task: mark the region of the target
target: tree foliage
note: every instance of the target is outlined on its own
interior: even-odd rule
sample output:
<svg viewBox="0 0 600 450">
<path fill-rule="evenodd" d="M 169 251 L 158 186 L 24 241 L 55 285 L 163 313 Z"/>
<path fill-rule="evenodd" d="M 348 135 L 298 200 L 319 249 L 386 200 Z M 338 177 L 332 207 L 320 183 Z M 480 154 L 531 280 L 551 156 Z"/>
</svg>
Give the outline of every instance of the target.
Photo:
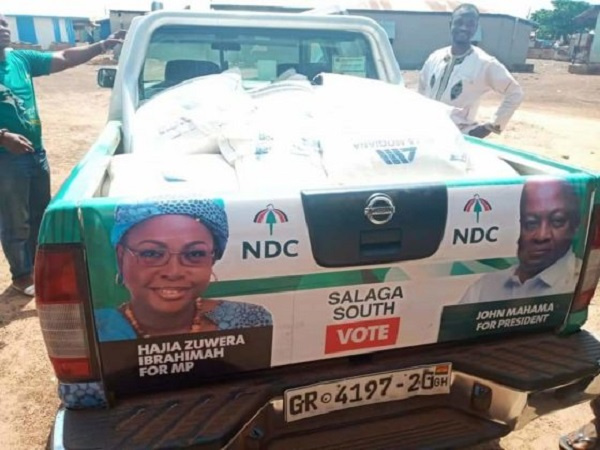
<svg viewBox="0 0 600 450">
<path fill-rule="evenodd" d="M 594 27 L 595 23 L 591 21 L 586 21 L 582 22 L 573 20 L 575 17 L 587 10 L 590 6 L 589 2 L 576 0 L 553 0 L 552 4 L 554 8 L 553 10 L 542 9 L 534 12 L 530 18 L 539 25 L 537 36 L 542 39 L 550 39 L 552 40 L 560 38 L 565 39 L 570 35 L 581 32 Z"/>
</svg>

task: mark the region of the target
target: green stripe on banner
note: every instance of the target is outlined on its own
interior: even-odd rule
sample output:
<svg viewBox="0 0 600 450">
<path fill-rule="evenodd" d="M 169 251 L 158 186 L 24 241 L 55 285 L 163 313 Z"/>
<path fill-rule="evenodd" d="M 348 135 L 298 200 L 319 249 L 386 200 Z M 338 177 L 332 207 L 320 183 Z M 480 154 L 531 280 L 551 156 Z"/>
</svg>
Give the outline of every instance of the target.
<svg viewBox="0 0 600 450">
<path fill-rule="evenodd" d="M 410 277 L 401 269 L 397 267 L 392 267 L 383 271 L 388 272 L 382 276 L 389 282 L 402 282 L 410 280 Z"/>
<path fill-rule="evenodd" d="M 450 274 L 452 276 L 458 276 L 474 274 L 474 272 L 462 262 L 455 262 L 452 266 Z"/>
<path fill-rule="evenodd" d="M 518 262 L 518 257 L 513 257 L 511 258 L 501 258 L 483 259 L 476 261 L 483 265 L 488 266 L 493 269 L 499 270 L 503 270 L 508 268 L 514 265 Z"/>
<path fill-rule="evenodd" d="M 438 342 L 466 339 L 482 336 L 555 328 L 564 322 L 573 295 L 573 293 L 557 295 L 469 304 L 445 306 L 443 310 L 438 338 Z"/>
<path fill-rule="evenodd" d="M 319 289 L 355 285 L 383 283 L 390 268 L 380 268 L 376 269 L 368 269 L 300 275 L 276 277 L 265 279 L 252 279 L 215 282 L 210 285 L 203 297 L 209 298 L 228 297 L 246 295 L 268 294 L 293 291 Z M 395 281 L 399 277 L 405 280 L 410 279 L 399 268 L 393 268 Z"/>
<path fill-rule="evenodd" d="M 472 272 L 473 273 L 487 273 L 496 271 L 499 270 L 493 267 L 485 264 L 483 264 L 479 261 L 473 261 L 464 263 Z"/>
<path fill-rule="evenodd" d="M 515 257 L 510 258 L 497 258 L 485 259 L 470 261 L 458 261 L 453 263 L 449 275 L 452 276 L 459 276 L 486 273 L 506 269 L 517 263 L 518 259 Z"/>
<path fill-rule="evenodd" d="M 293 275 L 260 279 L 251 279 L 213 282 L 207 290 L 205 297 L 209 298 L 228 297 L 246 295 L 268 294 L 301 290 L 307 290 L 366 284 L 376 284 L 384 282 L 387 276 L 387 281 L 392 282 L 407 281 L 411 279 L 400 267 L 392 267 L 299 275 Z M 437 278 L 447 276 L 459 276 L 479 274 L 505 269 L 515 264 L 517 258 L 494 258 L 470 261 L 462 261 L 451 263 L 432 264 L 430 267 L 450 268 L 448 271 L 444 270 Z"/>
</svg>

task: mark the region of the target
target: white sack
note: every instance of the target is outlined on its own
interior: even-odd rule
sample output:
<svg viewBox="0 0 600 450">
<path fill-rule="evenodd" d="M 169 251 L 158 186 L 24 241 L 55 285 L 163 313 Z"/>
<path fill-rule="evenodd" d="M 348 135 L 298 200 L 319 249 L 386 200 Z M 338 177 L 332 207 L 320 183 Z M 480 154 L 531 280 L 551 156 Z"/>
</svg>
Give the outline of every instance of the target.
<svg viewBox="0 0 600 450">
<path fill-rule="evenodd" d="M 437 182 L 464 176 L 468 171 L 469 157 L 462 135 L 449 118 L 447 108 L 402 87 L 378 81 L 333 74 L 322 74 L 323 84 L 318 92 L 323 116 L 329 125 L 322 138 L 323 161 L 330 180 L 339 185 L 363 185 L 431 181 Z"/>
<path fill-rule="evenodd" d="M 222 154 L 235 168 L 242 191 L 253 190 L 279 189 L 294 190 L 326 186 L 328 182 L 321 160 L 320 133 L 319 122 L 314 118 L 315 91 L 307 81 L 282 81 L 251 92 L 256 109 L 241 122 L 233 122 L 222 127 L 219 143 Z"/>
<path fill-rule="evenodd" d="M 235 121 L 236 116 L 243 117 L 250 113 L 253 107 L 251 100 L 242 87 L 242 82 L 240 72 L 233 70 L 221 74 L 205 76 L 186 81 L 157 95 L 147 102 L 141 105 L 135 114 L 133 124 L 133 137 L 132 152 L 140 154 L 160 152 L 172 155 L 206 153 L 219 153 L 217 139 L 219 127 L 224 123 Z"/>
<path fill-rule="evenodd" d="M 311 85 L 306 79 L 285 77 L 265 87 L 244 92 L 239 72 L 229 71 L 224 73 L 197 78 L 161 93 L 140 108 L 135 118 L 134 154 L 161 157 L 162 164 L 179 155 L 198 153 L 221 153 L 230 166 L 230 174 L 220 176 L 222 167 L 210 173 L 197 161 L 180 160 L 178 171 L 187 170 L 183 185 L 190 185 L 195 175 L 228 189 L 235 184 L 243 192 L 278 190 L 295 190 L 333 186 L 357 186 L 419 182 L 438 182 L 468 176 L 494 176 L 494 162 L 501 163 L 496 157 L 471 157 L 468 143 L 449 117 L 450 108 L 397 85 L 345 75 L 322 74 L 322 85 Z M 145 179 L 144 183 L 165 183 L 164 173 L 132 174 Z M 506 175 L 514 169 L 504 163 L 501 168 Z M 124 178 L 117 177 L 116 190 L 120 192 L 119 184 Z M 237 180 L 231 183 L 232 172 Z"/>
<path fill-rule="evenodd" d="M 108 169 L 109 179 L 109 196 L 150 196 L 160 194 L 172 194 L 188 192 L 196 192 L 208 195 L 230 192 L 237 192 L 239 189 L 234 169 L 219 155 L 185 155 L 173 158 L 151 155 L 124 154 L 113 157 Z"/>
</svg>

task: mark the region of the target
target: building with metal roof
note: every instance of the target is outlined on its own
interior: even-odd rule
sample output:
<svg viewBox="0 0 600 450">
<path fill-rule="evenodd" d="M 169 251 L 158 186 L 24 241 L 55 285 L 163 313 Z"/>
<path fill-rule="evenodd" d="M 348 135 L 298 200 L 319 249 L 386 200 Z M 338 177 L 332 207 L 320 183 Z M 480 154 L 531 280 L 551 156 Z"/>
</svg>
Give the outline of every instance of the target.
<svg viewBox="0 0 600 450">
<path fill-rule="evenodd" d="M 588 60 L 590 64 L 600 65 L 600 38 L 598 37 L 600 34 L 600 3 L 595 5 L 591 5 L 590 8 L 575 18 L 578 21 L 583 21 L 590 20 L 595 21 L 595 27 L 594 31 L 590 33 L 593 37 L 589 52 Z"/>
<path fill-rule="evenodd" d="M 431 52 L 450 43 L 449 24 L 452 11 L 464 1 L 456 0 L 267 0 L 215 0 L 200 2 L 196 0 L 178 0 L 174 1 L 163 0 L 166 7 L 178 8 L 183 4 L 189 4 L 194 9 L 206 9 L 209 4 L 211 8 L 221 10 L 248 10 L 270 12 L 295 11 L 299 12 L 317 8 L 325 9 L 337 6 L 346 9 L 348 13 L 366 16 L 375 20 L 386 30 L 398 61 L 402 69 L 419 69 Z M 535 29 L 535 23 L 511 13 L 512 9 L 508 1 L 501 4 L 487 0 L 472 0 L 481 11 L 480 28 L 476 37 L 480 47 L 497 58 L 511 69 L 518 69 L 525 65 L 531 32 Z M 150 11 L 150 1 L 138 0 L 118 0 L 109 4 L 112 31 L 128 27 L 132 17 Z"/>
<path fill-rule="evenodd" d="M 74 2 L 63 0 L 44 1 L 34 0 L 3 0 L 0 10 L 7 18 L 13 42 L 23 45 L 24 44 L 43 49 L 48 49 L 54 46 L 63 44 L 74 45 L 78 39 L 77 30 L 82 29 L 89 23 L 91 19 L 100 18 L 108 15 L 103 6 L 93 2 Z"/>
</svg>

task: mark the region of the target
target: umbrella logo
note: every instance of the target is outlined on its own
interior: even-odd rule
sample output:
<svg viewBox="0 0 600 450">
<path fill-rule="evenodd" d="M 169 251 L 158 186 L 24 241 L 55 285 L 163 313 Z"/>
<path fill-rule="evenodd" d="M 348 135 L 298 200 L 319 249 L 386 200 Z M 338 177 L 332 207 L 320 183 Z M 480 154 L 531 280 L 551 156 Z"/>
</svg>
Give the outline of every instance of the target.
<svg viewBox="0 0 600 450">
<path fill-rule="evenodd" d="M 288 222 L 288 218 L 286 214 L 282 210 L 274 208 L 273 204 L 268 204 L 266 208 L 258 212 L 255 216 L 253 222 L 262 224 L 264 223 L 268 224 L 270 234 L 272 237 L 273 233 L 274 224 Z"/>
<path fill-rule="evenodd" d="M 475 194 L 472 199 L 469 200 L 465 205 L 463 211 L 466 212 L 474 212 L 476 215 L 476 220 L 478 224 L 479 222 L 480 214 L 483 212 L 491 211 L 492 207 L 490 203 L 486 200 L 482 198 L 477 194 Z"/>
</svg>

